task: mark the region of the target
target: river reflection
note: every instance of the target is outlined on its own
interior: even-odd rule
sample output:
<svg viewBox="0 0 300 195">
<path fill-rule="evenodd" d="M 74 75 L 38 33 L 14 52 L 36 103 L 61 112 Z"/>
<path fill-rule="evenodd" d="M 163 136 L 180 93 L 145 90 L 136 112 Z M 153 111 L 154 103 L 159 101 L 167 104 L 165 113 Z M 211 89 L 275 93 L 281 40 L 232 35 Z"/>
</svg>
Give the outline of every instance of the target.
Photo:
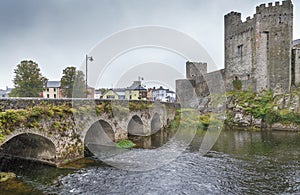
<svg viewBox="0 0 300 195">
<path fill-rule="evenodd" d="M 148 171 L 130 171 L 118 169 L 95 160 L 84 159 L 68 166 L 63 169 L 57 169 L 46 167 L 31 167 L 30 170 L 26 169 L 17 171 L 18 178 L 8 183 L 4 183 L 0 184 L 0 193 L 15 192 L 25 192 L 25 194 L 37 193 L 62 194 L 285 194 L 300 194 L 300 134 L 288 132 L 254 132 L 227 130 L 223 130 L 217 142 L 209 153 L 202 157 L 198 151 L 203 135 L 199 131 L 188 149 L 174 161 L 159 168 Z M 141 139 L 132 137 L 140 146 L 151 149 L 133 149 L 131 154 L 147 155 L 148 151 L 158 147 L 166 142 L 172 135 L 164 132 L 158 132 L 158 134 Z M 15 186 L 16 191 L 8 191 L 6 186 L 14 186 L 14 182 L 20 184 Z"/>
</svg>

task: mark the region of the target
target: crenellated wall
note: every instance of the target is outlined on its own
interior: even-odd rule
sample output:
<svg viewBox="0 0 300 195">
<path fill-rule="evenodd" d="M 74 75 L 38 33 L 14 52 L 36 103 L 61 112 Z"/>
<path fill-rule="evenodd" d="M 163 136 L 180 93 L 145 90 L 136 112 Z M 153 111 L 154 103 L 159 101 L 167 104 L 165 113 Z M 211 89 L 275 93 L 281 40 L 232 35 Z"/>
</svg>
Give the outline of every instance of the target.
<svg viewBox="0 0 300 195">
<path fill-rule="evenodd" d="M 229 85 L 234 79 L 246 80 L 252 78 L 256 80 L 257 86 L 256 85 L 257 90 L 266 89 L 271 89 L 282 92 L 287 92 L 290 90 L 292 73 L 291 70 L 291 59 L 293 23 L 293 6 L 292 1 L 288 0 L 281 3 L 279 2 L 264 4 L 256 7 L 256 12 L 251 20 L 249 16 L 244 23 L 241 19 L 241 14 L 236 12 L 232 12 L 224 16 L 225 28 L 224 36 L 225 46 L 225 69 L 226 81 Z"/>
<path fill-rule="evenodd" d="M 242 90 L 250 90 L 257 92 L 266 89 L 270 89 L 278 93 L 286 93 L 290 91 L 291 84 L 300 84 L 300 55 L 299 48 L 294 48 L 292 56 L 293 10 L 293 5 L 291 0 L 286 0 L 282 2 L 263 4 L 256 7 L 256 13 L 252 17 L 247 17 L 245 21 L 242 21 L 241 13 L 232 11 L 224 16 L 224 35 L 225 57 L 224 62 L 225 68 L 211 73 L 207 73 L 207 63 L 199 62 L 186 62 L 186 79 L 176 80 L 176 92 L 179 101 L 189 107 L 193 107 L 197 106 L 198 99 L 222 90 L 219 85 L 224 79 L 226 91 L 233 90 L 233 80 L 241 80 L 242 86 Z"/>
</svg>

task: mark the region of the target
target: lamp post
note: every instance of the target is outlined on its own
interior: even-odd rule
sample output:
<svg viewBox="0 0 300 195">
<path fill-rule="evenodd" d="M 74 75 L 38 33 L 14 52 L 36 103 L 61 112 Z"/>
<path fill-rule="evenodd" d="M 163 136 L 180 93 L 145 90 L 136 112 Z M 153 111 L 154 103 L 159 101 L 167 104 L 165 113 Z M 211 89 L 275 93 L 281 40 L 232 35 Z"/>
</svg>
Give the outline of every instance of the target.
<svg viewBox="0 0 300 195">
<path fill-rule="evenodd" d="M 88 56 L 86 53 L 86 99 L 88 95 L 88 78 L 87 80 L 88 76 L 88 61 L 92 62 L 94 60 L 92 56 Z"/>
</svg>

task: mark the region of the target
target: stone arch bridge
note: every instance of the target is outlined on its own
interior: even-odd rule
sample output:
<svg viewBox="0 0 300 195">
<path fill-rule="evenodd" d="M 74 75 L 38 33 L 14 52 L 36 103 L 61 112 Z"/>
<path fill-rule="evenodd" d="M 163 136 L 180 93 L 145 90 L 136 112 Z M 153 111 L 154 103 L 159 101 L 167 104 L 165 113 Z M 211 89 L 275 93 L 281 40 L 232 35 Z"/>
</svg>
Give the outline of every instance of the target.
<svg viewBox="0 0 300 195">
<path fill-rule="evenodd" d="M 8 158 L 13 157 L 35 160 L 49 164 L 56 165 L 60 165 L 73 160 L 84 157 L 84 147 L 90 144 L 101 144 L 114 146 L 114 142 L 124 139 L 127 139 L 129 134 L 140 136 L 147 136 L 152 134 L 169 124 L 174 118 L 177 110 L 179 106 L 177 104 L 145 101 L 116 101 L 85 99 L 59 99 L 55 100 L 43 99 L 0 99 L 0 157 Z"/>
</svg>

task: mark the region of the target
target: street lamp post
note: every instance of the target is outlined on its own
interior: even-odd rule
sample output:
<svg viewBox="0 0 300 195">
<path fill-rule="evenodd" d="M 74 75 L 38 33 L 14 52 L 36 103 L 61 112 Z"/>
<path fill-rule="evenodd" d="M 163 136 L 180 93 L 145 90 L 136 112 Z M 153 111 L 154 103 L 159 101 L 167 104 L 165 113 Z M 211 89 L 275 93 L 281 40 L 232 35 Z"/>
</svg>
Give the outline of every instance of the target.
<svg viewBox="0 0 300 195">
<path fill-rule="evenodd" d="M 93 61 L 93 57 L 92 56 L 88 56 L 86 53 L 86 99 L 88 95 L 88 61 L 92 62 Z"/>
</svg>

